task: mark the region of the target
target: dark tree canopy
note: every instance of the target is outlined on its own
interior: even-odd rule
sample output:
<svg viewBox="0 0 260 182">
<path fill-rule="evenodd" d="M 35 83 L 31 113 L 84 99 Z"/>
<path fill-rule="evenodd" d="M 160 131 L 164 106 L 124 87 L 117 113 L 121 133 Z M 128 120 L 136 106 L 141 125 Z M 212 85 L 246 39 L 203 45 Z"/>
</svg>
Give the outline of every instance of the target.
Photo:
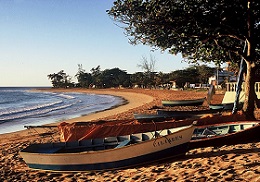
<svg viewBox="0 0 260 182">
<path fill-rule="evenodd" d="M 116 0 L 112 8 L 107 12 L 113 19 L 123 24 L 127 35 L 129 37 L 132 44 L 136 44 L 140 43 L 164 50 L 167 50 L 173 54 L 181 53 L 184 58 L 194 63 L 198 61 L 213 62 L 217 64 L 229 61 L 237 63 L 243 58 L 246 62 L 247 68 L 245 82 L 245 102 L 243 110 L 248 116 L 253 116 L 253 112 L 257 98 L 254 91 L 255 75 L 260 56 L 260 0 L 165 0 Z M 244 50 L 245 44 L 247 49 Z"/>
<path fill-rule="evenodd" d="M 117 87 L 119 86 L 128 87 L 130 86 L 130 75 L 128 75 L 126 71 L 122 70 L 121 70 L 118 68 L 115 68 L 111 69 L 107 69 L 102 72 L 102 76 L 103 86 L 104 88 Z"/>
<path fill-rule="evenodd" d="M 125 24 L 126 33 L 130 38 L 131 43 L 135 44 L 140 43 L 149 45 L 160 48 L 163 50 L 168 50 L 173 54 L 182 53 L 183 57 L 193 60 L 224 62 L 231 59 L 238 62 L 237 56 L 242 56 L 246 58 L 246 53 L 243 53 L 244 42 L 249 38 L 248 31 L 248 17 L 251 13 L 251 19 L 254 30 L 251 34 L 256 45 L 257 59 L 259 59 L 260 28 L 259 24 L 260 20 L 260 2 L 255 0 L 251 2 L 251 12 L 248 8 L 248 1 L 244 0 L 232 0 L 228 1 L 224 0 L 217 1 L 213 0 L 161 0 L 119 0 L 114 2 L 114 5 L 108 13 L 117 21 Z"/>
<path fill-rule="evenodd" d="M 70 82 L 70 76 L 65 73 L 64 70 L 62 70 L 57 73 L 55 73 L 47 75 L 48 79 L 50 79 L 54 88 L 63 88 L 72 87 L 73 85 L 74 84 Z"/>
</svg>

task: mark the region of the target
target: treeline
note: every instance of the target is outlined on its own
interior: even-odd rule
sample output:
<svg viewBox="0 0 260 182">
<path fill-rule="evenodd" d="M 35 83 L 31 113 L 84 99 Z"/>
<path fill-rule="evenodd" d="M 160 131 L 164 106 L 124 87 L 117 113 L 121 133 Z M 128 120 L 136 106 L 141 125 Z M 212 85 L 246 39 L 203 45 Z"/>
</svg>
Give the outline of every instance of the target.
<svg viewBox="0 0 260 182">
<path fill-rule="evenodd" d="M 162 87 L 167 84 L 171 81 L 175 81 L 178 87 L 183 87 L 186 82 L 193 83 L 208 83 L 208 78 L 214 75 L 216 69 L 205 65 L 197 66 L 199 65 L 193 65 L 185 69 L 181 70 L 172 71 L 171 73 L 155 72 L 150 71 L 138 72 L 131 74 L 127 74 L 126 70 L 122 70 L 118 68 L 116 68 L 101 70 L 100 66 L 91 69 L 90 72 L 86 72 L 80 63 L 78 66 L 78 71 L 75 75 L 78 83 L 72 82 L 72 77 L 67 74 L 62 70 L 57 73 L 47 75 L 51 82 L 54 88 L 66 88 L 70 87 L 91 88 L 103 88 L 122 87 L 129 88 L 137 86 L 143 88 L 153 88 Z"/>
</svg>

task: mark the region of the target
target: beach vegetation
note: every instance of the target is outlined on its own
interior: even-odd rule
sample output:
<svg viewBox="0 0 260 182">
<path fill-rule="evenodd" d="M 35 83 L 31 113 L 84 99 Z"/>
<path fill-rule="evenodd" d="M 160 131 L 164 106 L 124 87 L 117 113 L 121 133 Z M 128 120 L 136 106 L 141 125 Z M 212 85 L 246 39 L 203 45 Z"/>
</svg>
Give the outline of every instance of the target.
<svg viewBox="0 0 260 182">
<path fill-rule="evenodd" d="M 141 63 L 136 66 L 140 68 L 145 72 L 143 73 L 145 73 L 149 75 L 150 74 L 155 71 L 155 67 L 156 61 L 155 56 L 154 58 L 151 54 L 150 56 L 150 60 L 148 62 L 148 59 L 144 56 L 142 56 L 142 58 L 140 62 Z"/>
<path fill-rule="evenodd" d="M 213 62 L 217 65 L 226 62 L 231 62 L 235 64 L 239 64 L 241 59 L 246 62 L 246 70 L 244 73 L 245 100 L 243 108 L 243 112 L 250 118 L 254 118 L 254 109 L 260 105 L 254 89 L 255 85 L 255 81 L 260 68 L 260 1 L 256 0 L 232 0 L 228 1 L 202 0 L 176 0 L 172 1 L 158 0 L 116 0 L 110 10 L 107 11 L 111 18 L 119 23 L 119 27 L 125 28 L 125 33 L 129 38 L 131 44 L 142 44 L 150 46 L 154 49 L 160 49 L 175 55 L 180 53 L 185 61 L 192 63 L 196 63 L 200 61 L 207 62 Z"/>
<path fill-rule="evenodd" d="M 62 70 L 57 73 L 55 73 L 47 75 L 48 79 L 50 79 L 54 88 L 63 88 L 74 87 L 74 83 L 71 82 L 71 77 L 64 72 L 64 70 Z"/>
<path fill-rule="evenodd" d="M 128 74 L 126 70 L 122 70 L 118 68 L 116 68 L 101 70 L 100 66 L 95 67 L 90 70 L 90 72 L 86 72 L 83 68 L 82 64 L 78 64 L 78 70 L 75 76 L 77 80 L 77 83 L 72 82 L 72 77 L 68 75 L 62 70 L 57 73 L 47 75 L 51 81 L 54 88 L 66 88 L 70 87 L 89 88 L 113 88 L 119 87 L 130 88 L 134 87 L 143 88 L 166 88 L 162 85 L 167 85 L 168 89 L 172 81 L 176 82 L 177 88 L 183 88 L 185 84 L 190 83 L 201 83 L 207 84 L 208 78 L 214 75 L 214 70 L 217 69 L 204 65 L 192 65 L 182 70 L 176 70 L 169 73 L 150 71 L 136 72 L 132 74 Z"/>
<path fill-rule="evenodd" d="M 78 82 L 77 87 L 88 88 L 91 83 L 93 82 L 93 78 L 91 74 L 86 72 L 85 71 L 83 68 L 82 64 L 78 64 L 78 71 L 75 76 L 77 78 Z"/>
<path fill-rule="evenodd" d="M 215 73 L 215 68 L 213 68 L 203 64 L 204 65 L 192 65 L 187 68 L 182 70 L 178 70 L 174 71 L 169 74 L 169 81 L 175 81 L 177 86 L 181 88 L 183 88 L 186 83 L 196 83 L 207 84 L 208 82 L 208 78 L 214 75 Z"/>
<path fill-rule="evenodd" d="M 102 73 L 100 65 L 96 66 L 98 67 L 94 67 L 90 70 L 92 78 L 93 78 L 92 81 L 91 85 L 92 85 L 98 88 L 102 88 L 102 77 L 101 79 L 102 74 L 101 76 Z"/>
<path fill-rule="evenodd" d="M 102 72 L 101 77 L 103 85 L 103 88 L 120 87 L 118 86 L 126 87 L 126 88 L 131 86 L 130 81 L 130 76 L 125 70 L 121 70 L 118 68 L 114 68 L 112 69 L 106 69 L 103 71 Z"/>
</svg>

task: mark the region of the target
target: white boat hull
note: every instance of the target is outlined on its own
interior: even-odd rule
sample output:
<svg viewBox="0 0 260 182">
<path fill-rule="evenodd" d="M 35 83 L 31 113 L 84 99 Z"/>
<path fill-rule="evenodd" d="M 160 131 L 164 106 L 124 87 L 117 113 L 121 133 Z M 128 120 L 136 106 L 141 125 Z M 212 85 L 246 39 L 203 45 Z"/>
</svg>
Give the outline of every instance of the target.
<svg viewBox="0 0 260 182">
<path fill-rule="evenodd" d="M 123 168 L 139 165 L 160 160 L 185 154 L 188 149 L 188 145 L 191 139 L 194 130 L 194 126 L 183 127 L 183 128 L 176 132 L 150 140 L 140 142 L 140 143 L 123 146 L 124 147 L 95 151 L 90 151 L 70 153 L 57 153 L 53 152 L 49 153 L 39 152 L 34 152 L 30 151 L 30 147 L 23 150 L 20 153 L 23 158 L 30 168 L 47 170 L 62 171 L 73 171 L 96 170 Z M 42 144 L 36 144 L 40 146 Z"/>
</svg>

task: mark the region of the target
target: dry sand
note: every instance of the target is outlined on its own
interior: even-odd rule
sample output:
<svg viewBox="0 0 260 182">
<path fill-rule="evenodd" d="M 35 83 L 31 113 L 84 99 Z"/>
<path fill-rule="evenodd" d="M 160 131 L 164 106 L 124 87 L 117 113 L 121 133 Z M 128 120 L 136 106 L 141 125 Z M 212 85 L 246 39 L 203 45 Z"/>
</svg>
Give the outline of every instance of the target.
<svg viewBox="0 0 260 182">
<path fill-rule="evenodd" d="M 22 131 L 9 134 L 0 135 L 0 160 L 1 164 L 0 175 L 0 181 L 92 181 L 182 181 L 245 181 L 260 182 L 260 142 L 227 146 L 216 148 L 209 147 L 205 148 L 195 149 L 188 152 L 185 157 L 176 159 L 162 163 L 122 170 L 93 172 L 67 173 L 60 173 L 29 169 L 18 153 L 21 149 L 32 143 L 39 142 L 59 141 L 59 136 L 55 129 L 53 130 L 37 130 L 37 132 L 29 130 Z M 161 99 L 188 99 L 206 97 L 206 91 L 201 92 L 189 91 L 173 91 L 151 90 L 130 90 L 126 89 L 120 90 L 116 89 L 104 90 L 94 90 L 75 89 L 71 90 L 58 90 L 61 91 L 75 91 L 88 93 L 109 94 L 119 96 L 128 100 L 128 104 L 109 110 L 74 119 L 68 120 L 67 122 L 96 120 L 101 118 L 104 119 L 115 119 L 132 118 L 134 112 L 142 112 L 149 113 L 154 112 L 154 108 L 161 107 Z M 192 109 L 194 110 L 207 108 L 206 102 L 202 107 L 183 107 L 174 109 L 188 110 Z M 220 103 L 224 94 L 217 94 L 213 96 L 213 103 Z M 49 134 L 56 132 L 53 136 Z"/>
</svg>

